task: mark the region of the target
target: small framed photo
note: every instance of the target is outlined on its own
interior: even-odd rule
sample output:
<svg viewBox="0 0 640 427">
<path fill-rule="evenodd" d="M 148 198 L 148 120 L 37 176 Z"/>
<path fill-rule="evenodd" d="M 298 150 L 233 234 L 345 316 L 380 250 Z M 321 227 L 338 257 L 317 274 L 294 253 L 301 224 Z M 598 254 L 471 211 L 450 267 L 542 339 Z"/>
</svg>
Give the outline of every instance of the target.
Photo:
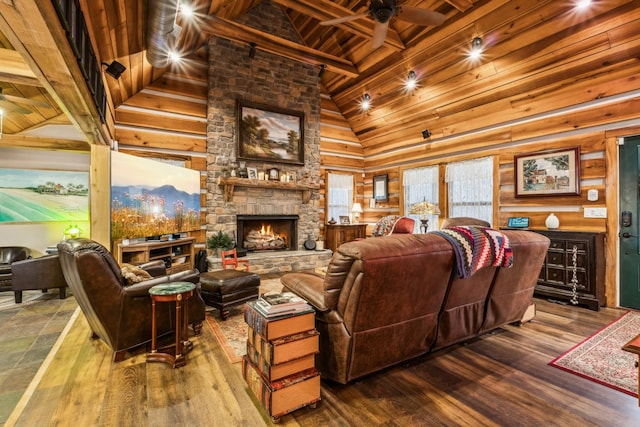
<svg viewBox="0 0 640 427">
<path fill-rule="evenodd" d="M 251 179 L 257 179 L 258 177 L 257 168 L 252 167 L 248 167 L 247 170 L 248 178 Z"/>
<path fill-rule="evenodd" d="M 377 201 L 388 201 L 388 175 L 387 174 L 383 175 L 378 175 L 373 177 L 373 189 L 374 199 Z"/>
<path fill-rule="evenodd" d="M 269 168 L 271 169 L 267 169 L 268 179 L 270 180 L 274 180 L 279 181 L 280 179 L 280 174 L 279 169 L 275 168 Z"/>
<path fill-rule="evenodd" d="M 289 175 L 288 181 L 294 183 L 296 182 L 296 173 L 294 172 L 290 172 Z"/>
<path fill-rule="evenodd" d="M 339 216 L 340 224 L 343 225 L 349 225 L 350 223 L 350 221 L 349 216 Z"/>
</svg>

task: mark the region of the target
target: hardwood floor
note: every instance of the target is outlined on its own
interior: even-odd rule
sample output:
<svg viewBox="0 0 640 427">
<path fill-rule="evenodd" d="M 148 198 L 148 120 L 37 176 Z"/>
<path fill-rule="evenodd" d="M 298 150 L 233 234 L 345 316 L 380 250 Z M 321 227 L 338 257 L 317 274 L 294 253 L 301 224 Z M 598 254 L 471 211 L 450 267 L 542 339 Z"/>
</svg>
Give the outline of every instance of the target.
<svg viewBox="0 0 640 427">
<path fill-rule="evenodd" d="M 549 366 L 548 362 L 621 315 L 623 310 L 603 309 L 599 312 L 537 300 L 538 312 L 534 321 L 521 327 L 508 326 L 463 345 L 457 345 L 370 376 L 347 386 L 323 381 L 321 402 L 316 409 L 304 408 L 282 418 L 282 426 L 434 426 L 439 425 L 534 426 L 547 425 L 576 426 L 639 426 L 640 412 L 636 398 Z M 248 393 L 240 373 L 240 364 L 230 364 L 206 325 L 202 337 L 194 338 L 195 345 L 184 368 L 173 369 L 163 363 L 146 363 L 143 352 L 116 364 L 111 362 L 111 354 L 100 341 L 89 341 L 89 328 L 81 314 L 14 424 L 20 426 L 71 425 L 82 426 L 149 426 L 172 425 L 197 426 L 258 426 L 272 424 Z"/>
</svg>

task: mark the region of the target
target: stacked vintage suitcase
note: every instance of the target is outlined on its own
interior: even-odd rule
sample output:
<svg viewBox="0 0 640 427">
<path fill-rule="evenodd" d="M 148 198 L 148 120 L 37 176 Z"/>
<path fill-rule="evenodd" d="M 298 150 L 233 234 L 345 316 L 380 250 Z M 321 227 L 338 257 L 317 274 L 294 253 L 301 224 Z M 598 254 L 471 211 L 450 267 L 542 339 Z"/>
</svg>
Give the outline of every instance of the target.
<svg viewBox="0 0 640 427">
<path fill-rule="evenodd" d="M 315 329 L 315 314 L 312 308 L 292 313 L 268 317 L 256 307 L 256 302 L 247 302 L 244 307 L 244 317 L 248 327 L 247 352 L 242 361 L 242 374 L 250 389 L 275 423 L 280 417 L 297 409 L 307 406 L 314 407 L 320 399 L 320 376 L 315 367 L 315 355 L 319 350 L 319 334 Z"/>
</svg>

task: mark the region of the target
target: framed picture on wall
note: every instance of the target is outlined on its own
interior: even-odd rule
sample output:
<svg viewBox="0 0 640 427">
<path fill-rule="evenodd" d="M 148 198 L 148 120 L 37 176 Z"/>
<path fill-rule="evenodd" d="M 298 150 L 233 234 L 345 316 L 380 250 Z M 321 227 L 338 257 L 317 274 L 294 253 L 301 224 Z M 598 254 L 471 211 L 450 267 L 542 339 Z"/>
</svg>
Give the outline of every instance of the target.
<svg viewBox="0 0 640 427">
<path fill-rule="evenodd" d="M 275 107 L 238 100 L 237 102 L 238 158 L 243 159 L 295 164 L 304 165 L 304 113 Z"/>
<path fill-rule="evenodd" d="M 377 175 L 373 177 L 373 194 L 376 201 L 388 201 L 388 175 Z"/>
<path fill-rule="evenodd" d="M 515 197 L 540 196 L 555 196 L 580 195 L 580 147 L 572 147 L 560 149 L 519 155 L 514 155 Z"/>
</svg>

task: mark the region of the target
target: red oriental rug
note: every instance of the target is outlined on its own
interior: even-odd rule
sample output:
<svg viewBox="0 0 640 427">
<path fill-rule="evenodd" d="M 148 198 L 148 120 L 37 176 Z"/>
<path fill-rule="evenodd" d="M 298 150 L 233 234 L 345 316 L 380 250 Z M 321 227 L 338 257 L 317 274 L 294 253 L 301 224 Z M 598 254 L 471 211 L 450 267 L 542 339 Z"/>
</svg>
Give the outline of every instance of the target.
<svg viewBox="0 0 640 427">
<path fill-rule="evenodd" d="M 622 350 L 621 347 L 640 333 L 640 312 L 629 311 L 610 324 L 549 363 L 550 365 L 625 393 L 637 397 L 638 393 L 638 369 L 635 365 L 638 359 L 636 355 Z"/>
<path fill-rule="evenodd" d="M 207 307 L 206 316 L 207 323 L 211 328 L 218 342 L 224 351 L 231 363 L 239 363 L 246 352 L 246 345 L 248 329 L 247 325 L 244 321 L 243 310 L 243 305 L 230 308 L 227 320 L 222 321 L 218 310 L 211 307 Z M 262 280 L 260 286 L 260 294 L 273 291 L 281 291 L 282 285 L 279 278 L 273 279 Z"/>
</svg>

